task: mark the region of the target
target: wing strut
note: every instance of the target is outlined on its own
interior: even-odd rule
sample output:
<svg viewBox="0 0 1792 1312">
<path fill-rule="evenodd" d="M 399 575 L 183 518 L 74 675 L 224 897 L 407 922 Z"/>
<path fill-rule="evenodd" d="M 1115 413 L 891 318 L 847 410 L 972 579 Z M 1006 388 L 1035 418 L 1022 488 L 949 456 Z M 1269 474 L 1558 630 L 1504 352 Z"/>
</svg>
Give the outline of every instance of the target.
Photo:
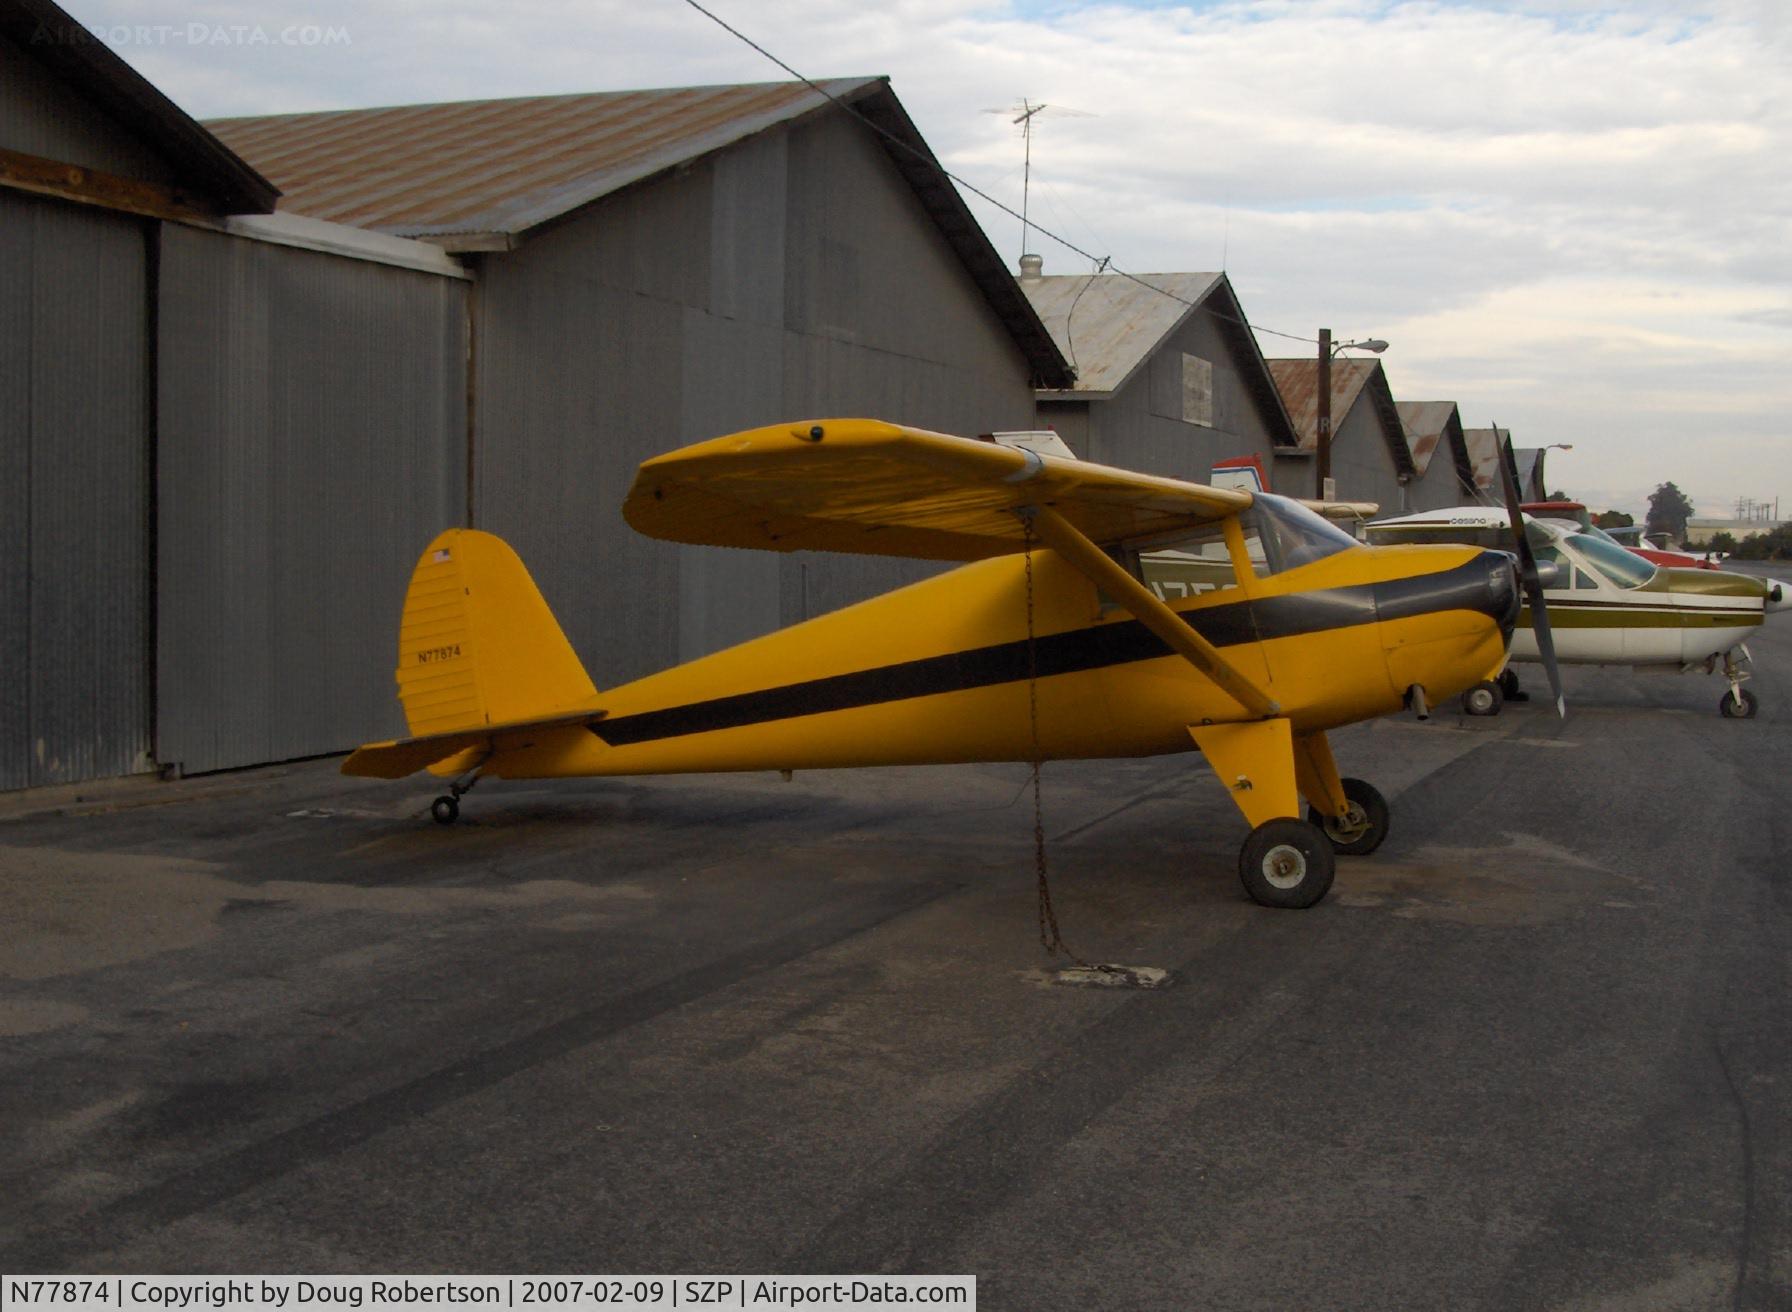
<svg viewBox="0 0 1792 1312">
<path fill-rule="evenodd" d="M 1280 705 L 1228 663 L 1216 648 L 1180 618 L 1178 614 L 1095 545 L 1089 538 L 1048 506 L 1024 507 L 1019 513 L 1032 516 L 1037 535 L 1136 618 L 1144 626 L 1251 713 L 1264 718 L 1280 715 Z"/>
</svg>

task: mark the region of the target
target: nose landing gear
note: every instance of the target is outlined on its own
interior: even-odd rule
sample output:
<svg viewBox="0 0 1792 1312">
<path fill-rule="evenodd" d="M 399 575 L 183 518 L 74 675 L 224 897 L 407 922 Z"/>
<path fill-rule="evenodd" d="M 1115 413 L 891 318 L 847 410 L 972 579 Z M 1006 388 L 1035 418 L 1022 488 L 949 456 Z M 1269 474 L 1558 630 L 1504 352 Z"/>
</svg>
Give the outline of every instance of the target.
<svg viewBox="0 0 1792 1312">
<path fill-rule="evenodd" d="M 1729 689 L 1720 700 L 1719 706 L 1720 714 L 1726 718 L 1754 718 L 1758 710 L 1758 699 L 1753 693 L 1742 688 L 1741 684 L 1751 676 L 1736 658 L 1739 651 L 1744 661 L 1752 660 L 1745 646 L 1739 646 L 1723 653 L 1723 677 L 1729 682 Z"/>
<path fill-rule="evenodd" d="M 1497 715 L 1501 708 L 1504 698 L 1500 685 L 1490 680 L 1476 685 L 1462 694 L 1462 705 L 1465 712 L 1472 716 L 1490 716 Z"/>
</svg>

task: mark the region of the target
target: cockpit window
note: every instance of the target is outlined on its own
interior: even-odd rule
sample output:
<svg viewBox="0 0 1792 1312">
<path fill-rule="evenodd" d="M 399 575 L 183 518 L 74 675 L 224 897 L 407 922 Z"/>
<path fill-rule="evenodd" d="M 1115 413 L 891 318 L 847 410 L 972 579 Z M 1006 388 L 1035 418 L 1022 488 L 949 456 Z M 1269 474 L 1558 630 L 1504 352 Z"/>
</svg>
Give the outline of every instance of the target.
<svg viewBox="0 0 1792 1312">
<path fill-rule="evenodd" d="M 1570 540 L 1575 550 L 1596 570 L 1620 588 L 1633 589 L 1646 583 L 1655 575 L 1655 566 L 1643 558 L 1618 545 L 1587 534 L 1576 534 Z"/>
<path fill-rule="evenodd" d="M 1260 565 L 1253 554 L 1253 564 L 1261 575 L 1273 574 L 1315 562 L 1359 544 L 1348 533 L 1304 506 L 1281 496 L 1258 493 L 1253 508 L 1264 559 Z"/>
<path fill-rule="evenodd" d="M 1174 602 L 1212 591 L 1236 587 L 1238 582 L 1221 523 L 1215 523 L 1180 537 L 1155 549 L 1138 552 L 1133 572 L 1163 601 Z"/>
<path fill-rule="evenodd" d="M 1317 561 L 1358 544 L 1350 535 L 1303 506 L 1282 497 L 1258 493 L 1254 505 L 1238 516 L 1247 559 L 1253 573 L 1262 578 Z M 1171 602 L 1238 586 L 1239 580 L 1221 521 L 1157 541 L 1148 548 L 1116 554 L 1116 558 L 1161 599 Z"/>
</svg>

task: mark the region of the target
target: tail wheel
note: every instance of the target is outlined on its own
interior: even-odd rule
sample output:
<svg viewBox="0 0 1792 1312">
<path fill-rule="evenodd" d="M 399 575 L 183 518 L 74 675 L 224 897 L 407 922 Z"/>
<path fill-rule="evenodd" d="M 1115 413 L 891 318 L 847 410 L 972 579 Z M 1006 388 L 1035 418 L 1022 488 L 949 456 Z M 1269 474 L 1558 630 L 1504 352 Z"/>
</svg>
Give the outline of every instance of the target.
<svg viewBox="0 0 1792 1312">
<path fill-rule="evenodd" d="M 458 816 L 458 799 L 452 796 L 445 795 L 435 799 L 431 806 L 431 813 L 437 823 L 445 825 L 454 823 Z"/>
<path fill-rule="evenodd" d="M 1491 682 L 1483 682 L 1472 687 L 1462 695 L 1462 704 L 1466 713 L 1472 716 L 1490 716 L 1498 714 L 1504 698 L 1498 684 Z"/>
<path fill-rule="evenodd" d="M 1308 822 L 1321 828 L 1338 854 L 1355 856 L 1366 855 L 1374 851 L 1386 838 L 1390 824 L 1390 811 L 1385 798 L 1368 782 L 1354 778 L 1343 778 L 1342 783 L 1349 810 L 1344 818 L 1324 815 L 1316 808 L 1308 808 Z"/>
<path fill-rule="evenodd" d="M 1720 713 L 1726 718 L 1754 718 L 1758 710 L 1758 699 L 1750 690 L 1738 688 L 1725 693 L 1720 702 Z"/>
<path fill-rule="evenodd" d="M 1239 860 L 1240 877 L 1249 896 L 1261 905 L 1287 909 L 1305 909 L 1319 902 L 1330 888 L 1336 871 L 1333 844 L 1319 827 L 1295 818 L 1269 820 L 1253 830 L 1242 847 Z"/>
</svg>

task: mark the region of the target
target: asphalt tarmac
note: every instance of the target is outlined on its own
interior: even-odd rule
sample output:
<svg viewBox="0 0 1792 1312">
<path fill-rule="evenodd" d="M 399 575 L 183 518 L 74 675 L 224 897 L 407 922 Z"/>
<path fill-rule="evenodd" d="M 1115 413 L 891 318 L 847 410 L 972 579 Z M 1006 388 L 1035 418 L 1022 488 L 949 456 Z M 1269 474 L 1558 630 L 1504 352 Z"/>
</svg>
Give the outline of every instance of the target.
<svg viewBox="0 0 1792 1312">
<path fill-rule="evenodd" d="M 1044 806 L 1051 885 L 1065 937 L 1090 959 L 1170 969 L 1172 986 L 1150 991 L 1055 986 L 1037 938 L 1031 801 L 1023 768 L 998 766 L 479 787 L 452 828 L 429 822 L 430 785 L 345 780 L 328 761 L 164 784 L 144 782 L 0 799 L 0 1030 L 0 1270 L 195 1272 L 972 1273 L 985 1309 L 1687 1309 L 1792 1307 L 1792 817 L 1792 624 L 1776 623 L 1755 646 L 1759 719 L 1722 720 L 1717 679 L 1569 670 L 1570 719 L 1558 723 L 1541 697 L 1492 719 L 1384 720 L 1333 736 L 1340 763 L 1390 796 L 1394 831 L 1378 854 L 1342 861 L 1334 892 L 1313 911 L 1268 911 L 1245 900 L 1234 864 L 1246 827 L 1196 756 L 1047 766 Z"/>
</svg>

